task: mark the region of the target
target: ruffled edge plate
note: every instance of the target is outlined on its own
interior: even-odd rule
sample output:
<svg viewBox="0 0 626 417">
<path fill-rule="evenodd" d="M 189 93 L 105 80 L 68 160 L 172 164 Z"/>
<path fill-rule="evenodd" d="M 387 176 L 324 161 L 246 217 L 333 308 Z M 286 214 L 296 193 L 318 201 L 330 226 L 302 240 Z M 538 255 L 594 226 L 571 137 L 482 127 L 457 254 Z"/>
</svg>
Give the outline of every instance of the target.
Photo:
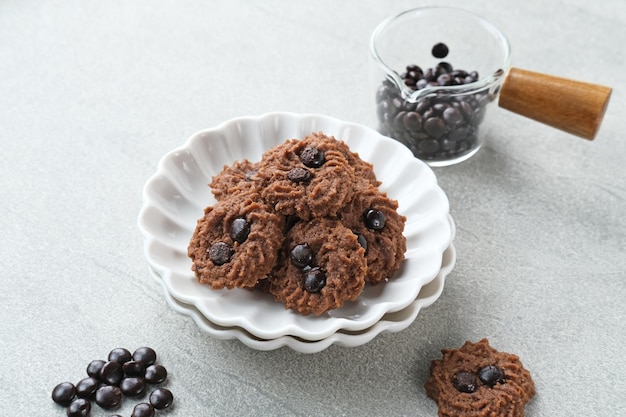
<svg viewBox="0 0 626 417">
<path fill-rule="evenodd" d="M 225 327 L 240 327 L 260 339 L 275 339 L 287 335 L 313 341 L 327 338 L 339 330 L 360 331 L 372 326 L 386 314 L 402 310 L 415 300 L 422 286 L 432 281 L 439 271 L 443 252 L 454 239 L 449 219 L 449 203 L 432 170 L 423 162 L 415 158 L 405 146 L 367 127 L 322 115 L 277 112 L 256 116 L 236 118 L 192 135 L 182 146 L 166 154 L 160 161 L 156 172 L 147 182 L 143 190 L 143 205 L 137 222 L 144 237 L 144 252 L 150 266 L 161 276 L 170 296 L 180 302 L 193 306 L 212 323 Z M 380 189 L 399 202 L 398 212 L 407 217 L 404 234 L 407 240 L 407 249 L 402 266 L 393 278 L 381 285 L 366 287 L 357 300 L 319 316 L 304 316 L 286 309 L 269 295 L 241 289 L 215 291 L 199 283 L 191 270 L 191 261 L 187 255 L 187 247 L 198 218 L 202 216 L 204 208 L 215 203 L 207 183 L 226 166 L 244 158 L 257 162 L 265 151 L 291 138 L 302 138 L 313 132 L 322 132 L 342 140 L 363 159 L 373 164 L 375 173 L 382 183 Z"/>
<path fill-rule="evenodd" d="M 220 340 L 229 340 L 236 339 L 252 349 L 264 351 L 276 350 L 282 347 L 287 347 L 297 352 L 309 354 L 321 352 L 334 344 L 344 347 L 356 347 L 366 344 L 380 334 L 400 332 L 410 326 L 415 320 L 422 309 L 430 306 L 441 296 L 446 278 L 455 265 L 456 259 L 456 253 L 453 243 L 444 251 L 442 266 L 436 277 L 429 283 L 422 287 L 416 299 L 405 308 L 393 313 L 387 313 L 377 322 L 372 326 L 366 329 L 354 332 L 339 330 L 326 338 L 315 341 L 310 341 L 287 335 L 272 339 L 261 339 L 251 334 L 241 327 L 224 327 L 213 323 L 209 320 L 196 308 L 192 305 L 178 301 L 171 296 L 158 272 L 150 268 L 150 272 L 156 281 L 163 286 L 166 301 L 172 309 L 181 314 L 192 318 L 201 330 L 213 337 Z"/>
</svg>

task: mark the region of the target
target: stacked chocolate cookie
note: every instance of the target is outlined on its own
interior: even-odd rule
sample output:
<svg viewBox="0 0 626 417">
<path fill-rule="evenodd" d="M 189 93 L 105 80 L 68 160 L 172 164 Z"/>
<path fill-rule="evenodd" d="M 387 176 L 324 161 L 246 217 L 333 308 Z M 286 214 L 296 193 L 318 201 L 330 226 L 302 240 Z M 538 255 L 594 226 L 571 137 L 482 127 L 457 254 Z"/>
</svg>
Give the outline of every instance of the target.
<svg viewBox="0 0 626 417">
<path fill-rule="evenodd" d="M 320 315 L 358 297 L 366 284 L 375 285 L 393 277 L 405 256 L 406 242 L 403 232 L 406 218 L 397 212 L 398 204 L 381 191 L 372 165 L 364 161 L 343 142 L 322 133 L 314 133 L 300 140 L 292 139 L 265 152 L 259 162 L 237 161 L 212 178 L 210 186 L 217 202 L 205 209 L 203 217 L 199 219 L 188 248 L 188 253 L 193 262 L 192 268 L 199 281 L 216 289 L 245 288 L 268 291 L 288 308 L 305 315 Z"/>
</svg>

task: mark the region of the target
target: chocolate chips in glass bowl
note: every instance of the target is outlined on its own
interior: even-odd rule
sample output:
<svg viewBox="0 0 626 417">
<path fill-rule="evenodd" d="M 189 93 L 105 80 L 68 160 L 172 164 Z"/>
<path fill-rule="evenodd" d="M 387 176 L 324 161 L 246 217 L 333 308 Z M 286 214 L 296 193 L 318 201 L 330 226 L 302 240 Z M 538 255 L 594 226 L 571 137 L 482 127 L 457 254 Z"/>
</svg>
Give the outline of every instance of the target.
<svg viewBox="0 0 626 417">
<path fill-rule="evenodd" d="M 478 130 L 485 117 L 487 104 L 493 100 L 497 93 L 490 93 L 488 89 L 467 88 L 465 93 L 463 86 L 479 82 L 479 74 L 475 71 L 456 69 L 449 62 L 441 61 L 435 67 L 424 69 L 417 65 L 407 65 L 400 77 L 405 85 L 401 88 L 389 79 L 385 79 L 379 87 L 376 93 L 377 114 L 380 132 L 403 143 L 420 159 L 427 161 L 449 160 L 459 158 L 477 148 Z M 449 48 L 443 43 L 437 43 L 432 50 L 434 57 L 446 57 Z M 415 98 L 412 93 L 429 88 L 430 93 Z"/>
<path fill-rule="evenodd" d="M 89 416 L 92 410 L 92 402 L 104 409 L 117 409 L 123 401 L 124 396 L 138 398 L 144 394 L 146 386 L 161 384 L 167 379 L 167 369 L 156 362 L 157 356 L 155 351 L 149 347 L 140 347 L 132 354 L 127 349 L 121 348 L 114 349 L 109 353 L 107 362 L 99 359 L 90 362 L 86 369 L 88 376 L 74 384 L 70 382 L 62 382 L 53 388 L 51 397 L 54 402 L 66 408 L 66 416 L 71 417 L 84 417 Z M 166 387 L 156 387 L 148 396 L 148 402 L 140 402 L 133 411 L 133 416 L 155 416 L 155 410 L 162 410 L 168 408 L 173 400 L 173 395 Z"/>
</svg>

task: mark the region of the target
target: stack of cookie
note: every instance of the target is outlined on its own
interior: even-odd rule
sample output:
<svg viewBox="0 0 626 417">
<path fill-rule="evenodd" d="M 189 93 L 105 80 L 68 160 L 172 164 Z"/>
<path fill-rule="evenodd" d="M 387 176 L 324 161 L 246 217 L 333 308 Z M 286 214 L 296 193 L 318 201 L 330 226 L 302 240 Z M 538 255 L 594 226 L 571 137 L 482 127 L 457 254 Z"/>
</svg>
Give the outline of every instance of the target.
<svg viewBox="0 0 626 417">
<path fill-rule="evenodd" d="M 193 271 L 200 282 L 216 289 L 246 288 L 271 292 L 276 300 L 303 315 L 320 315 L 358 297 L 366 284 L 376 285 L 392 277 L 399 268 L 406 250 L 406 241 L 403 232 L 406 218 L 397 212 L 398 204 L 380 190 L 372 165 L 364 161 L 343 142 L 320 133 L 314 133 L 301 140 L 291 139 L 265 152 L 259 162 L 238 161 L 224 168 L 211 182 L 210 187 L 217 202 L 205 209 L 203 217 L 199 219 L 188 248 L 188 253 L 193 262 Z"/>
</svg>

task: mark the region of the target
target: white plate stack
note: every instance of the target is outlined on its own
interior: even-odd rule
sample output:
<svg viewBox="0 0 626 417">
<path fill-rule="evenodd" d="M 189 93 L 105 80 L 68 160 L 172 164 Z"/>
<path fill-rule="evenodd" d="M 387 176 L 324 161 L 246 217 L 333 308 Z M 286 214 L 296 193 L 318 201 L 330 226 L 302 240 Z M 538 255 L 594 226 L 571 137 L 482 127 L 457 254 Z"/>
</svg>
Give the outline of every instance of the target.
<svg viewBox="0 0 626 417">
<path fill-rule="evenodd" d="M 301 115 L 289 113 L 271 113 L 260 116 L 233 119 L 216 127 L 198 132 L 179 147 L 163 157 L 156 172 L 144 186 L 143 206 L 139 216 L 139 226 L 144 238 L 144 250 L 153 276 L 163 285 L 167 301 L 174 310 L 192 317 L 201 329 L 219 339 L 237 339 L 254 349 L 269 350 L 285 346 L 304 353 L 318 352 L 333 344 L 356 346 L 366 343 L 381 333 L 397 332 L 406 328 L 414 321 L 421 309 L 432 304 L 441 294 L 446 276 L 454 267 L 456 256 L 453 244 L 455 225 L 450 215 L 448 199 L 437 183 L 435 175 L 427 165 L 413 157 L 412 153 L 403 145 L 364 126 L 320 115 Z M 319 316 L 303 316 L 274 301 L 271 295 L 240 289 L 215 291 L 198 282 L 191 269 L 191 261 L 187 255 L 187 246 L 204 208 L 216 203 L 208 186 L 212 177 L 237 160 L 247 159 L 254 162 L 260 160 L 263 152 L 292 138 L 302 138 L 314 132 L 320 132 L 346 142 L 352 151 L 373 165 L 377 177 L 382 183 L 379 188 L 399 203 L 398 212 L 407 217 L 404 233 L 407 240 L 407 249 L 402 267 L 390 281 L 374 286 L 367 286 L 357 300 Z"/>
</svg>

